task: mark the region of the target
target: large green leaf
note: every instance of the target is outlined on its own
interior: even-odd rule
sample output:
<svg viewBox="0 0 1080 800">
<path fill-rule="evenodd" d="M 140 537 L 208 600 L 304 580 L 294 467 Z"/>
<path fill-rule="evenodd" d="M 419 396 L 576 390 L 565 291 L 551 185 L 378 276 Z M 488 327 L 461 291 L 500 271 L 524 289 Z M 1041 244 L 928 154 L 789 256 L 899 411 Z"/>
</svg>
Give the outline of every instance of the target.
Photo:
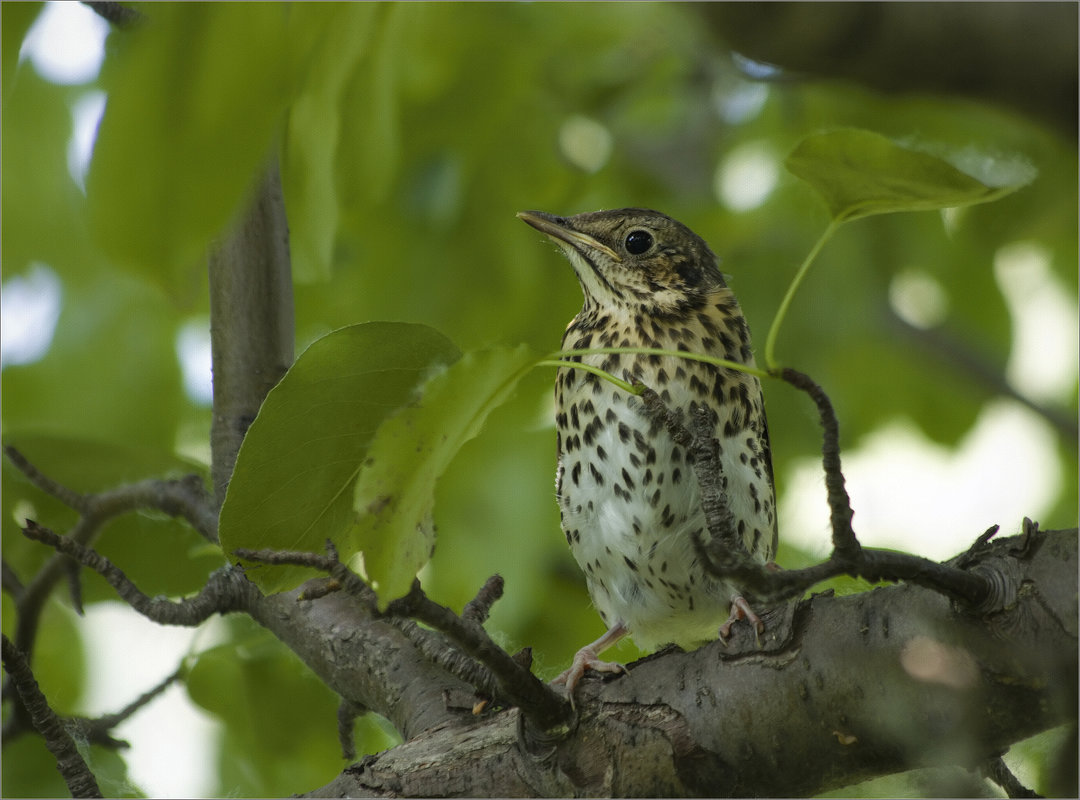
<svg viewBox="0 0 1080 800">
<path fill-rule="evenodd" d="M 453 362 L 460 356 L 455 346 L 438 332 L 424 325 L 377 322 L 344 327 L 314 342 L 299 358 L 267 397 L 241 448 L 220 517 L 220 539 L 227 554 L 239 547 L 322 551 L 328 537 L 336 542 L 352 521 L 352 487 L 370 442 L 381 422 L 414 397 L 416 388 L 434 368 Z M 265 592 L 279 591 L 295 585 L 307 574 L 295 567 L 253 567 L 248 574 Z"/>
<path fill-rule="evenodd" d="M 808 136 L 799 143 L 784 162 L 790 171 L 812 185 L 824 198 L 834 219 L 838 221 L 848 221 L 871 215 L 904 211 L 930 210 L 969 205 L 998 199 L 1029 183 L 1035 177 L 1035 169 L 1021 162 L 987 158 L 976 161 L 969 152 L 960 154 L 953 160 L 962 160 L 967 168 L 982 173 L 978 178 L 933 155 L 905 147 L 879 134 L 860 129 L 842 129 Z"/>
<path fill-rule="evenodd" d="M 365 571 L 383 605 L 407 592 L 415 575 L 429 560 L 434 547 L 434 532 L 431 520 L 437 482 L 464 443 L 476 436 L 490 412 L 504 401 L 536 360 L 525 345 L 514 349 L 502 348 L 466 354 L 458 363 L 428 380 L 418 401 L 387 421 L 377 433 L 356 484 L 354 508 L 358 517 L 348 533 L 347 545 L 363 552 Z"/>
<path fill-rule="evenodd" d="M 221 232 L 253 183 L 270 153 L 295 86 L 294 67 L 300 59 L 297 49 L 313 41 L 305 27 L 319 24 L 320 15 L 292 14 L 285 5 L 157 4 L 145 7 L 147 23 L 129 31 L 101 78 L 109 96 L 86 186 L 92 227 L 107 252 L 119 262 L 158 277 L 172 273 L 174 280 L 197 265 L 209 241 Z"/>
</svg>

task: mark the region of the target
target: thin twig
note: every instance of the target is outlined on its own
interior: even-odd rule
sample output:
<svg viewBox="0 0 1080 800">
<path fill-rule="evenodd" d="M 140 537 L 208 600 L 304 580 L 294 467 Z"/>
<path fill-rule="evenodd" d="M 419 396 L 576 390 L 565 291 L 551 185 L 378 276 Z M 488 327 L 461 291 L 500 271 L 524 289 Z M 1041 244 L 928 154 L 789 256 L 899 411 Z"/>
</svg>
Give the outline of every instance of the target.
<svg viewBox="0 0 1080 800">
<path fill-rule="evenodd" d="M 16 448 L 10 445 L 4 445 L 3 450 L 8 459 L 29 479 L 32 484 L 70 508 L 86 514 L 90 508 L 87 496 L 76 492 L 61 484 L 43 473 L 33 464 Z"/>
<path fill-rule="evenodd" d="M 338 559 L 337 553 L 332 543 L 327 541 L 327 555 L 300 551 L 286 551 L 267 549 L 253 550 L 239 547 L 232 552 L 235 557 L 242 560 L 273 565 L 286 565 L 307 567 L 327 573 L 336 580 L 347 593 L 361 600 L 372 613 L 376 613 L 377 601 L 374 591 L 357 575 Z"/>
<path fill-rule="evenodd" d="M 114 728 L 126 720 L 159 696 L 173 684 L 180 680 L 185 674 L 185 665 L 182 661 L 176 670 L 150 689 L 145 692 L 119 711 L 98 718 L 94 722 L 104 728 L 110 729 Z"/>
<path fill-rule="evenodd" d="M 367 713 L 368 709 L 356 702 L 342 698 L 337 710 L 337 721 L 339 742 L 341 746 L 343 759 L 352 761 L 356 756 L 356 751 L 353 730 L 354 723 L 357 718 Z"/>
<path fill-rule="evenodd" d="M 502 597 L 504 589 L 504 579 L 497 574 L 490 577 L 485 583 L 474 599 L 465 606 L 462 612 L 462 618 L 482 625 L 488 618 L 492 605 Z"/>
<path fill-rule="evenodd" d="M 2 589 L 9 594 L 16 603 L 19 603 L 25 591 L 24 585 L 11 565 L 4 559 L 0 568 L 0 572 L 2 584 Z"/>
<path fill-rule="evenodd" d="M 57 766 L 73 797 L 102 797 L 101 791 L 92 772 L 78 751 L 74 741 L 61 720 L 50 707 L 35 678 L 23 653 L 19 651 L 7 636 L 2 635 L 2 656 L 4 665 L 35 728 L 42 736 L 46 745 L 57 761 Z"/>
<path fill-rule="evenodd" d="M 23 532 L 28 538 L 41 542 L 101 574 L 113 587 L 124 601 L 141 614 L 160 624 L 184 626 L 197 626 L 215 613 L 227 613 L 249 608 L 258 590 L 235 567 L 224 567 L 212 573 L 203 589 L 195 596 L 176 601 L 161 597 L 149 598 L 116 566 L 95 551 L 76 542 L 70 537 L 62 537 L 32 521 L 28 520 Z"/>
<path fill-rule="evenodd" d="M 681 423 L 681 416 L 668 410 L 657 394 L 645 386 L 640 393 L 650 418 L 666 428 L 675 442 L 694 452 L 694 470 L 701 488 L 703 508 L 723 504 L 723 509 L 707 515 L 710 538 L 707 543 L 700 537 L 692 537 L 695 553 L 707 571 L 716 577 L 729 580 L 748 598 L 761 603 L 777 603 L 799 596 L 819 582 L 844 574 L 872 580 L 903 580 L 928 587 L 980 611 L 987 611 L 1009 592 L 995 590 L 995 581 L 1007 583 L 1008 579 L 989 569 L 978 574 L 909 554 L 862 548 L 851 526 L 852 512 L 841 469 L 839 446 L 839 428 L 831 403 L 823 390 L 807 376 L 794 370 L 784 369 L 781 377 L 811 395 L 818 407 L 824 431 L 823 462 L 833 527 L 834 550 L 827 561 L 804 569 L 772 571 L 752 560 L 736 536 L 734 543 L 724 539 L 731 536 L 730 510 L 723 492 L 715 442 L 707 425 L 698 424 L 693 435 Z M 986 542 L 992 534 L 989 530 L 980 537 L 980 542 Z"/>
<path fill-rule="evenodd" d="M 498 694 L 521 709 L 523 715 L 542 732 L 567 731 L 574 714 L 569 702 L 519 664 L 490 638 L 482 626 L 458 616 L 448 609 L 430 600 L 421 590 L 418 582 L 414 582 L 412 590 L 404 597 L 390 603 L 388 613 L 409 616 L 442 631 L 468 654 L 483 664 L 492 674 L 498 686 Z"/>
<path fill-rule="evenodd" d="M 860 545 L 851 526 L 853 514 L 841 467 L 839 440 L 839 425 L 830 400 L 822 388 L 805 374 L 789 368 L 780 370 L 780 378 L 807 393 L 817 406 L 821 423 L 824 428 L 822 454 L 828 502 L 830 509 L 834 551 L 842 559 L 854 561 L 858 559 Z"/>
</svg>

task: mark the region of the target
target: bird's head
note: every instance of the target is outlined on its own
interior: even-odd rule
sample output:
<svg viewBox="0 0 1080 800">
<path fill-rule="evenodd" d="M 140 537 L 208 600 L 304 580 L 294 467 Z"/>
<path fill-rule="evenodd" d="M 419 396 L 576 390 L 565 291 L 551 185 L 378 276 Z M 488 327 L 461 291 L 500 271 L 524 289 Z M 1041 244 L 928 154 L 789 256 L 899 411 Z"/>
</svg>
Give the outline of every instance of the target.
<svg viewBox="0 0 1080 800">
<path fill-rule="evenodd" d="M 678 315 L 702 307 L 711 293 L 726 286 L 716 258 L 702 238 L 677 221 L 657 211 L 635 208 L 626 208 L 562 217 L 538 211 L 519 212 L 519 218 L 549 236 L 564 252 L 573 266 L 584 292 L 586 305 L 615 310 L 639 311 L 656 316 Z"/>
</svg>

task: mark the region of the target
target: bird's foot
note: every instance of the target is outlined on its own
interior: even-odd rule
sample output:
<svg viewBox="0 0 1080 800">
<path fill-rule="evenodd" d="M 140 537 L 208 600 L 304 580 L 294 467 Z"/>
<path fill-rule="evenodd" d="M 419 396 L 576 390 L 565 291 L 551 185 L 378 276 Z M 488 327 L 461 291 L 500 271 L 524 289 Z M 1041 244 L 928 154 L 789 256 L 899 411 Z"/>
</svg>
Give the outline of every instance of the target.
<svg viewBox="0 0 1080 800">
<path fill-rule="evenodd" d="M 603 661 L 598 657 L 600 652 L 615 644 L 630 631 L 621 623 L 617 623 L 596 641 L 578 650 L 574 657 L 570 667 L 550 682 L 554 685 L 566 685 L 566 694 L 574 706 L 574 693 L 576 686 L 587 670 L 605 673 L 627 673 L 626 667 L 619 663 Z"/>
<path fill-rule="evenodd" d="M 732 598 L 730 615 L 727 621 L 721 625 L 718 631 L 718 636 L 721 642 L 726 645 L 731 633 L 732 624 L 740 620 L 745 620 L 754 626 L 755 638 L 760 647 L 760 641 L 757 637 L 764 632 L 764 624 L 752 609 L 747 601 L 741 595 L 737 595 Z"/>
</svg>

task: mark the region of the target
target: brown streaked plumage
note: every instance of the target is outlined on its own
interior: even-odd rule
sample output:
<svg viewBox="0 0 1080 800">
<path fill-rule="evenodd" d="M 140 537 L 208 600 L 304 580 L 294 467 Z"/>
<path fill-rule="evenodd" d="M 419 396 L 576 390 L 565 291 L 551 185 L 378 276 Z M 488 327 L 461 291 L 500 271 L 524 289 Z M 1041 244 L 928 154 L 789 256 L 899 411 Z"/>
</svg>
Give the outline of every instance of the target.
<svg viewBox="0 0 1080 800">
<path fill-rule="evenodd" d="M 629 633 L 640 647 L 651 648 L 672 642 L 686 648 L 714 639 L 725 621 L 750 611 L 736 589 L 705 574 L 695 555 L 691 536 L 706 529 L 699 488 L 686 453 L 644 415 L 639 399 L 586 371 L 563 367 L 556 375 L 557 489 L 563 532 L 585 576 L 592 600 L 609 629 L 603 637 L 579 651 L 571 668 L 555 680 L 566 683 L 570 694 L 585 670 L 618 671 L 620 666 L 598 660 L 599 653 Z M 754 364 L 747 324 L 710 248 L 699 236 L 666 215 L 647 209 L 631 208 L 561 217 L 533 211 L 518 216 L 550 237 L 571 261 L 584 293 L 584 304 L 563 335 L 563 350 L 608 347 L 646 347 L 709 354 L 747 365 Z M 632 354 L 598 354 L 574 358 L 620 377 L 632 376 L 656 391 L 668 407 L 689 414 L 704 406 L 711 415 L 719 445 L 724 487 L 739 532 L 751 553 L 764 563 L 773 558 L 777 541 L 774 487 L 764 406 L 759 380 L 746 373 L 678 357 Z"/>
</svg>

